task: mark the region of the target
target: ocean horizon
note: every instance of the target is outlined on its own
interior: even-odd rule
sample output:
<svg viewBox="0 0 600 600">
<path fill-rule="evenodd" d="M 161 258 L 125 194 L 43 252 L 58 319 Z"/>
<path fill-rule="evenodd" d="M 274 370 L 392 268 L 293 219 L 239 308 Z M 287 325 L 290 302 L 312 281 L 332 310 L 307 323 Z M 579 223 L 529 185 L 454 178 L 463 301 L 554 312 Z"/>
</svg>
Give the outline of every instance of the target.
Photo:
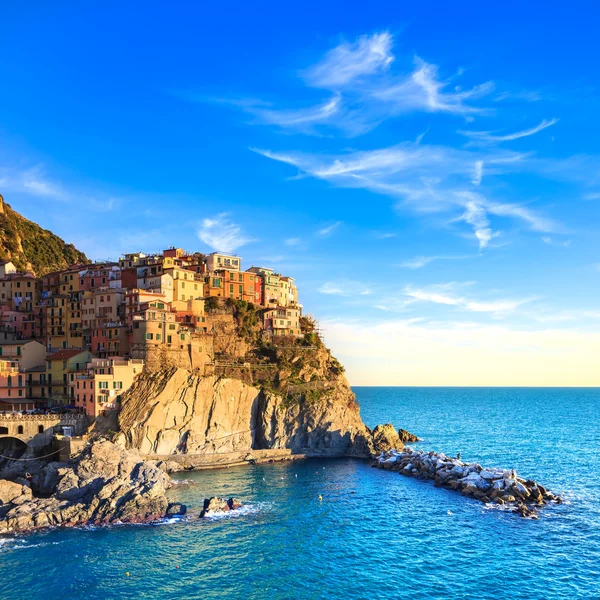
<svg viewBox="0 0 600 600">
<path fill-rule="evenodd" d="M 420 388 L 355 386 L 365 424 L 390 422 L 423 438 L 413 447 L 439 451 L 487 466 L 515 468 L 522 477 L 533 478 L 564 498 L 564 504 L 543 507 L 537 520 L 522 519 L 511 512 L 470 499 L 423 481 L 370 467 L 370 461 L 345 458 L 307 460 L 174 474 L 177 484 L 169 493 L 170 499 L 188 504 L 190 516 L 156 525 L 57 530 L 2 539 L 0 550 L 3 573 L 0 596 L 6 600 L 67 595 L 72 598 L 301 598 L 490 598 L 504 597 L 553 598 L 597 598 L 600 587 L 600 510 L 598 505 L 600 461 L 600 393 L 592 389 Z M 225 517 L 199 520 L 194 514 L 206 496 L 236 496 L 244 502 L 244 509 Z"/>
</svg>

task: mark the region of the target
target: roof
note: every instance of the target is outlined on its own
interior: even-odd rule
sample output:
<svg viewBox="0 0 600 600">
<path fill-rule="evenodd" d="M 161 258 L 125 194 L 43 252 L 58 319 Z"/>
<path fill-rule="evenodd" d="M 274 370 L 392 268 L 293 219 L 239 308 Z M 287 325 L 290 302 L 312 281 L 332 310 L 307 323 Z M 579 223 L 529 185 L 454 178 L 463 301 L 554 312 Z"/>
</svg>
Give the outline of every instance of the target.
<svg viewBox="0 0 600 600">
<path fill-rule="evenodd" d="M 83 353 L 87 353 L 89 351 L 82 349 L 75 349 L 71 350 L 60 350 L 46 357 L 46 360 L 52 361 L 53 360 L 67 360 L 76 356 Z"/>
<path fill-rule="evenodd" d="M 30 339 L 16 339 L 10 340 L 4 339 L 0 339 L 0 345 L 24 345 L 33 342 L 40 343 L 36 340 Z"/>
</svg>

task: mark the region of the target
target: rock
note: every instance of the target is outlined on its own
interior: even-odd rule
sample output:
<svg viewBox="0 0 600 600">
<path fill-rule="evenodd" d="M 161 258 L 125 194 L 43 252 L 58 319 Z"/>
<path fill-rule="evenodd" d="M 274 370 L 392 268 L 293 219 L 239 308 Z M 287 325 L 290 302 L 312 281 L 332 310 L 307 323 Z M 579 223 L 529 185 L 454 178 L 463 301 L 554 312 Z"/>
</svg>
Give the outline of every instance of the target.
<svg viewBox="0 0 600 600">
<path fill-rule="evenodd" d="M 417 436 L 403 429 L 399 429 L 398 432 L 399 439 L 404 443 L 412 443 L 416 442 L 421 441 Z"/>
<path fill-rule="evenodd" d="M 186 505 L 179 503 L 170 503 L 167 508 L 166 512 L 166 516 L 169 517 L 178 516 L 182 516 L 186 514 L 187 510 Z"/>
<path fill-rule="evenodd" d="M 312 372 L 305 372 L 301 378 L 307 383 L 281 386 L 281 391 L 262 390 L 250 381 L 213 375 L 206 375 L 181 366 L 165 368 L 141 374 L 123 397 L 119 421 L 126 447 L 166 460 L 165 456 L 176 454 L 214 454 L 222 458 L 225 453 L 238 453 L 243 456 L 257 450 L 288 448 L 292 453 L 313 456 L 353 456 L 370 457 L 376 452 L 372 432 L 363 424 L 355 397 L 343 373 L 330 371 L 331 357 L 325 348 L 319 346 L 311 356 Z M 286 394 L 292 388 L 299 388 L 292 401 Z M 402 448 L 395 430 L 396 443 L 392 445 Z M 222 344 L 224 339 L 220 335 L 214 345 Z M 280 370 L 274 369 L 280 378 L 286 375 Z M 307 397 L 314 394 L 316 401 L 306 401 Z M 306 356 L 306 349 L 298 349 L 302 356 Z M 230 341 L 237 343 L 233 333 Z"/>
<path fill-rule="evenodd" d="M 31 489 L 21 484 L 6 480 L 0 480 L 0 504 L 9 504 L 23 495 L 26 494 L 31 498 Z"/>
<path fill-rule="evenodd" d="M 31 488 L 19 486 L 23 495 L 28 495 L 26 501 L 18 503 L 0 519 L 0 533 L 23 531 L 49 526 L 72 526 L 88 524 L 103 525 L 117 522 L 124 523 L 150 522 L 165 517 L 168 505 L 165 493 L 170 484 L 168 476 L 152 463 L 142 461 L 137 455 L 126 451 L 109 441 L 101 439 L 91 444 L 70 464 L 51 463 L 47 468 L 47 474 L 39 479 L 45 483 L 57 481 L 50 497 L 31 497 Z"/>
<path fill-rule="evenodd" d="M 475 463 L 466 464 L 457 459 L 450 458 L 441 453 L 416 451 L 406 448 L 400 452 L 391 449 L 380 453 L 373 465 L 380 468 L 399 471 L 403 475 L 425 480 L 433 480 L 435 487 L 444 487 L 458 491 L 465 496 L 470 496 L 485 503 L 495 502 L 500 505 L 512 505 L 517 513 L 532 518 L 537 518 L 536 506 L 542 506 L 548 501 L 560 502 L 560 499 L 532 480 L 527 480 L 517 477 L 515 470 L 486 469 Z"/>
<path fill-rule="evenodd" d="M 376 426 L 372 432 L 373 444 L 375 452 L 388 451 L 392 449 L 402 449 L 404 446 L 398 434 L 393 425 L 388 423 L 388 424 Z"/>
<path fill-rule="evenodd" d="M 228 505 L 231 510 L 233 510 L 243 507 L 242 502 L 235 498 L 230 498 L 227 502 Z"/>
<path fill-rule="evenodd" d="M 203 510 L 200 515 L 200 519 L 214 514 L 217 514 L 241 508 L 242 504 L 237 498 L 230 498 L 226 500 L 220 497 L 212 497 L 204 500 Z"/>
</svg>

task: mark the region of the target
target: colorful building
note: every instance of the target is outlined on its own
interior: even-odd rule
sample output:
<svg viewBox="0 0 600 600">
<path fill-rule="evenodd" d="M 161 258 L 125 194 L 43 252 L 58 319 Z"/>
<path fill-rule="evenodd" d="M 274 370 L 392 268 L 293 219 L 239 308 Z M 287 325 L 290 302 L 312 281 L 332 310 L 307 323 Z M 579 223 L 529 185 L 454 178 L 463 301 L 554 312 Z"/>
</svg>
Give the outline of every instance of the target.
<svg viewBox="0 0 600 600">
<path fill-rule="evenodd" d="M 70 382 L 74 380 L 74 374 L 83 368 L 92 359 L 92 355 L 88 350 L 73 349 L 71 350 L 60 350 L 52 354 L 46 355 L 46 370 L 47 396 L 49 404 L 54 405 L 66 405 L 71 404 L 73 399 L 71 395 L 69 386 Z"/>
<path fill-rule="evenodd" d="M 265 331 L 274 335 L 283 335 L 300 336 L 301 334 L 299 321 L 301 314 L 300 308 L 285 307 L 279 306 L 277 307 L 265 310 L 264 315 L 264 327 Z"/>
<path fill-rule="evenodd" d="M 142 360 L 119 357 L 112 357 L 107 359 L 93 358 L 81 369 L 74 373 L 70 382 L 71 396 L 76 406 L 82 409 L 91 419 L 103 414 L 120 409 L 121 397 L 132 385 L 137 375 L 142 372 L 144 364 Z"/>
</svg>

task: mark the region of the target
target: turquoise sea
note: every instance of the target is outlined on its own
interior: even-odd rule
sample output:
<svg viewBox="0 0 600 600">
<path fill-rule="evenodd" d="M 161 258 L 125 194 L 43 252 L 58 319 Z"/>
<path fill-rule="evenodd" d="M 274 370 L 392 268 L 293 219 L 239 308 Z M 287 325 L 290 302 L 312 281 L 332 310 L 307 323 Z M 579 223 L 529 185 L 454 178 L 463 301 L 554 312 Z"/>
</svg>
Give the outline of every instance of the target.
<svg viewBox="0 0 600 600">
<path fill-rule="evenodd" d="M 302 599 L 317 598 L 504 599 L 600 598 L 600 389 L 355 388 L 365 423 L 392 422 L 423 437 L 420 447 L 452 454 L 460 451 L 463 459 L 513 469 L 563 495 L 567 503 L 542 510 L 539 521 L 523 519 L 424 482 L 370 467 L 368 462 L 347 459 L 302 461 L 181 474 L 171 497 L 196 508 L 210 495 L 237 496 L 247 504 L 237 515 L 208 521 L 191 519 L 150 526 L 125 526 L 109 529 L 54 531 L 0 541 L 0 599 L 107 598 L 245 598 Z"/>
</svg>

